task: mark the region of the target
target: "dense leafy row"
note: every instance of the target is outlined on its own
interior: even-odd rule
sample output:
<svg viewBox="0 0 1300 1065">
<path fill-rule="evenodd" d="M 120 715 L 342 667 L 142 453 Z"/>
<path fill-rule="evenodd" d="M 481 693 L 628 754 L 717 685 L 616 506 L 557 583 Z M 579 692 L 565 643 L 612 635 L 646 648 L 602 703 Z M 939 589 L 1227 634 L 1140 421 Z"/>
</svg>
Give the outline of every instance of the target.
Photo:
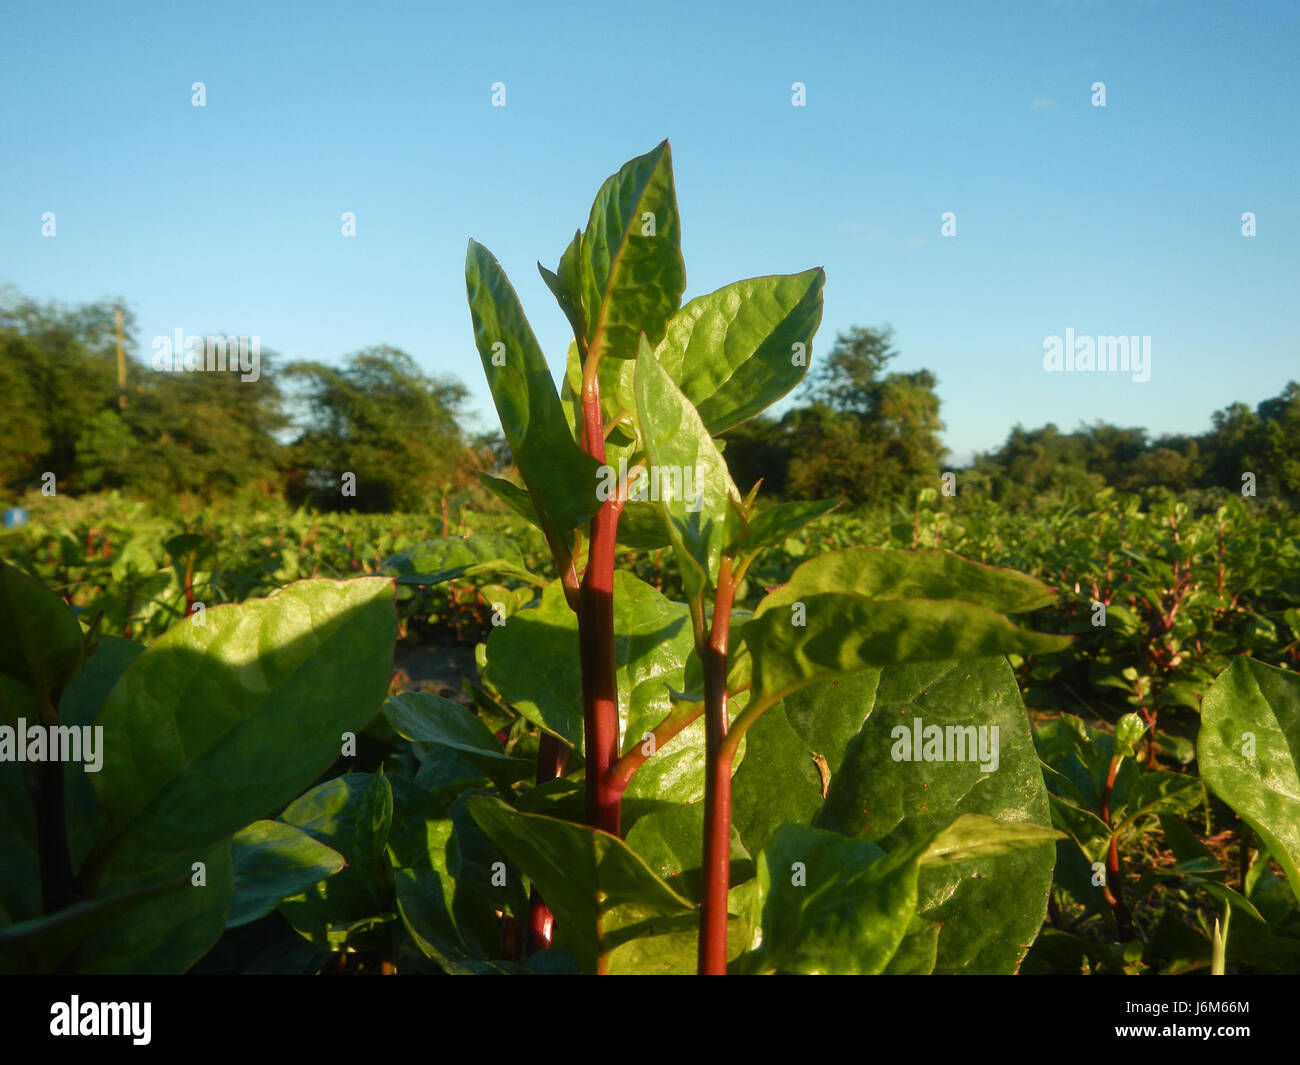
<svg viewBox="0 0 1300 1065">
<path fill-rule="evenodd" d="M 1227 527 L 1256 521 L 1242 506 L 1203 519 L 1119 501 L 1109 528 L 1042 522 L 1032 566 L 986 509 L 944 510 L 928 492 L 911 518 L 912 547 L 960 545 L 963 552 L 876 547 L 871 526 L 840 520 L 847 547 L 819 530 L 833 502 L 761 504 L 737 491 L 716 439 L 797 385 L 820 317 L 821 271 L 749 279 L 680 305 L 685 282 L 670 154 L 666 142 L 609 178 L 547 283 L 575 331 L 563 392 L 559 392 L 501 264 L 471 241 L 465 273 L 475 339 L 521 482 L 481 479 L 536 534 L 437 536 L 412 544 L 391 527 L 357 543 L 340 524 L 255 529 L 233 553 L 200 526 L 157 539 L 134 527 L 118 553 L 95 538 L 22 536 L 18 567 L 0 567 L 0 794 L 12 814 L 0 828 L 0 965 L 14 971 L 183 971 L 191 967 L 318 971 L 326 964 L 431 972 L 888 973 L 1223 969 L 1293 967 L 1299 944 L 1300 677 L 1238 653 L 1251 632 L 1284 665 L 1295 649 L 1255 630 L 1275 619 L 1294 628 L 1295 547 L 1260 540 L 1229 567 Z M 454 581 L 492 614 L 466 702 L 390 687 L 399 620 L 425 615 Z M 1135 709 L 1103 729 L 1065 712 L 1029 724 L 1011 659 L 1031 686 L 1118 683 Z M 1250 826 L 1255 856 L 1240 839 L 1237 885 L 1184 818 L 1211 810 Z M 615 561 L 625 551 L 653 553 L 655 585 Z M 1142 848 L 1157 824 L 1176 864 L 1142 862 Z M 1145 910 L 1154 885 L 1173 885 L 1189 904 Z M 101 631 L 103 616 L 124 632 L 166 629 L 148 647 Z M 1193 714 L 1185 750 L 1161 709 Z M 66 578 L 80 617 L 37 577 Z M 1199 931 L 1179 918 L 1221 907 L 1222 921 Z M 306 557 L 345 576 L 296 580 Z M 1058 586 L 985 561 L 1036 569 Z"/>
</svg>

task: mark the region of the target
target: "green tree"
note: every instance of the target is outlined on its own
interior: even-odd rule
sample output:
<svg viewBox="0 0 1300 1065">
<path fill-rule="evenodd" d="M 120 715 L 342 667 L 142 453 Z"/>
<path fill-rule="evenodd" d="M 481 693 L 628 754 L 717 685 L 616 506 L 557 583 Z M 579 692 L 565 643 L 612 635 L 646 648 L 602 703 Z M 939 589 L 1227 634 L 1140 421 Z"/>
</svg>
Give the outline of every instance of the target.
<svg viewBox="0 0 1300 1065">
<path fill-rule="evenodd" d="M 310 494 L 321 507 L 370 511 L 415 510 L 427 507 L 432 499 L 466 483 L 469 473 L 469 450 L 457 420 L 468 392 L 460 382 L 425 377 L 408 354 L 384 345 L 351 355 L 342 369 L 313 362 L 298 362 L 284 371 L 294 388 L 298 434 L 291 447 L 291 494 L 301 498 Z M 355 477 L 355 496 L 343 494 L 346 473 Z"/>
<path fill-rule="evenodd" d="M 943 429 L 935 376 L 928 369 L 909 373 L 884 373 L 887 363 L 897 356 L 889 327 L 875 330 L 855 327 L 838 336 L 832 350 L 804 388 L 811 404 L 788 415 L 785 423 L 791 443 L 787 491 L 799 497 L 840 496 L 858 502 L 877 504 L 909 499 L 920 486 L 936 486 L 944 451 L 939 435 Z"/>
</svg>

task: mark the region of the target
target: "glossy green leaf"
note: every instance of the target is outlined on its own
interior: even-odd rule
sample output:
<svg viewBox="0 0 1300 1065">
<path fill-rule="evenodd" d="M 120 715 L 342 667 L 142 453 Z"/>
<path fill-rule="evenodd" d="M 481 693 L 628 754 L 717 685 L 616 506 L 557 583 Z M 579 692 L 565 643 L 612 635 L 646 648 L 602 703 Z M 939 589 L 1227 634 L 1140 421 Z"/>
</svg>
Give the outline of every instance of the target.
<svg viewBox="0 0 1300 1065">
<path fill-rule="evenodd" d="M 660 878 L 671 884 L 674 890 L 693 903 L 698 903 L 701 897 L 702 877 L 701 865 L 704 839 L 703 803 L 691 803 L 642 817 L 626 835 L 626 842 Z M 729 883 L 736 885 L 743 883 L 756 875 L 756 865 L 733 826 L 731 837 L 731 859 Z"/>
<path fill-rule="evenodd" d="M 715 584 L 727 534 L 727 516 L 732 500 L 740 497 L 717 447 L 701 421 L 698 413 L 654 357 L 644 340 L 636 366 L 635 386 L 639 423 L 649 460 L 648 473 L 639 480 L 649 500 L 657 502 L 666 523 L 688 597 L 694 597 Z M 634 487 L 627 498 L 638 498 Z"/>
<path fill-rule="evenodd" d="M 249 923 L 272 911 L 282 899 L 299 893 L 321 880 L 339 871 L 344 865 L 343 856 L 294 827 L 277 821 L 260 820 L 235 833 L 232 842 L 232 854 L 234 877 L 234 896 L 226 927 L 235 927 Z"/>
<path fill-rule="evenodd" d="M 866 719 L 831 778 L 825 803 L 813 822 L 816 826 L 877 843 L 888 852 L 923 839 L 980 823 L 953 819 L 959 815 L 976 814 L 1016 828 L 997 830 L 1023 834 L 1031 847 L 952 865 L 924 863 L 919 880 L 919 915 L 941 924 L 936 972 L 1011 973 L 1018 967 L 1044 918 L 1054 859 L 1054 847 L 1034 842 L 1051 837 L 1048 797 L 1014 674 L 1003 658 L 982 659 L 918 663 L 882 669 L 873 691 L 859 703 Z M 913 742 L 919 724 L 922 741 L 919 750 Z"/>
<path fill-rule="evenodd" d="M 765 706 L 811 683 L 869 669 L 902 663 L 970 658 L 1011 653 L 1026 655 L 1060 650 L 1069 643 L 1068 638 L 1020 629 L 989 608 L 955 600 L 872 600 L 844 593 L 819 593 L 806 596 L 790 606 L 764 605 L 740 632 L 746 656 L 752 664 L 753 706 Z"/>
<path fill-rule="evenodd" d="M 809 824 L 822 806 L 821 777 L 811 749 L 790 724 L 786 704 L 779 703 L 767 710 L 746 733 L 746 754 L 743 763 L 734 771 L 732 791 L 732 822 L 750 853 L 757 854 L 768 849 L 775 831 L 783 824 Z"/>
<path fill-rule="evenodd" d="M 1208 787 L 1251 825 L 1287 874 L 1292 890 L 1300 900 L 1300 675 L 1241 656 L 1217 678 L 1203 699 L 1197 757 L 1202 777 Z"/>
<path fill-rule="evenodd" d="M 1001 614 L 1014 614 L 1038 609 L 1051 604 L 1057 596 L 1056 590 L 1031 577 L 1013 570 L 982 565 L 948 551 L 908 551 L 869 547 L 862 547 L 824 553 L 798 566 L 789 581 L 763 599 L 755 613 L 759 615 L 821 593 L 846 593 L 872 600 L 955 600 L 982 606 Z"/>
<path fill-rule="evenodd" d="M 581 242 L 580 272 L 584 306 L 587 316 L 587 337 L 591 358 L 636 359 L 639 333 L 645 332 L 652 345 L 659 343 L 669 320 L 678 309 L 685 286 L 685 268 L 680 249 L 680 222 L 674 187 L 670 146 L 666 140 L 650 152 L 629 161 L 603 184 L 596 197 Z"/>
<path fill-rule="evenodd" d="M 996 858 L 1056 841 L 1063 834 L 1050 828 L 1030 822 L 1006 823 L 980 814 L 966 813 L 959 817 L 930 842 L 920 858 L 921 865 L 925 867 Z"/>
<path fill-rule="evenodd" d="M 317 881 L 300 893 L 283 898 L 277 909 L 301 934 L 322 949 L 334 949 L 340 941 L 347 942 L 346 929 L 355 929 L 354 935 L 366 937 L 369 928 L 382 927 L 383 920 L 396 920 L 391 880 L 373 867 L 376 808 L 368 799 L 375 792 L 375 774 L 353 773 L 331 779 L 309 790 L 285 808 L 278 819 L 301 830 L 316 841 L 340 853 L 349 865 L 330 877 Z M 430 795 L 413 784 L 397 777 L 385 780 L 391 790 L 393 814 L 387 840 L 394 865 L 415 867 L 427 851 L 426 824 L 446 816 Z M 382 821 L 383 801 L 377 810 Z"/>
<path fill-rule="evenodd" d="M 923 845 L 887 858 L 876 844 L 805 826 L 785 825 L 777 831 L 770 847 L 760 858 L 760 888 L 763 898 L 761 947 L 745 960 L 746 971 L 838 975 L 870 975 L 882 972 L 899 948 L 916 914 L 918 861 Z"/>
<path fill-rule="evenodd" d="M 576 617 L 565 601 L 558 581 L 546 588 L 538 606 L 518 612 L 488 638 L 485 676 L 520 714 L 578 750 L 582 749 L 582 690 Z M 694 645 L 688 610 L 624 570 L 614 571 L 614 623 L 622 750 L 628 750 L 671 711 L 669 688 L 680 689 L 684 681 L 685 663 Z M 628 794 L 694 801 L 703 793 L 698 748 L 683 734 L 662 748 L 635 777 Z M 642 789 L 668 786 L 669 778 L 677 784 L 670 794 Z"/>
<path fill-rule="evenodd" d="M 821 321 L 824 272 L 819 268 L 797 274 L 763 276 L 740 281 L 688 302 L 673 316 L 655 353 L 659 362 L 696 408 L 711 435 L 718 435 L 760 413 L 795 387 L 803 378 L 810 363 L 812 339 Z"/>
<path fill-rule="evenodd" d="M 474 536 L 442 538 L 419 544 L 387 559 L 379 571 L 383 575 L 395 577 L 398 584 L 417 585 L 433 585 L 459 577 L 473 568 L 477 572 L 495 571 L 498 565 L 505 569 L 527 570 L 514 540 L 507 536 L 492 534 L 480 534 Z"/>
<path fill-rule="evenodd" d="M 285 803 L 320 775 L 338 757 L 345 732 L 359 732 L 379 709 L 389 685 L 396 626 L 392 582 L 379 577 L 344 581 L 314 580 L 297 582 L 266 599 L 210 609 L 201 625 L 197 616 L 174 627 L 131 664 L 115 686 L 100 716 L 108 757 L 92 783 L 115 825 L 126 826 L 142 844 L 159 849 L 195 847 L 227 836 Z"/>
<path fill-rule="evenodd" d="M 466 708 L 450 700 L 425 692 L 407 692 L 390 698 L 384 707 L 384 714 L 395 730 L 408 740 L 441 745 L 457 752 L 483 771 L 504 792 L 508 792 L 513 784 L 532 775 L 536 767 L 530 760 L 508 756 L 491 730 L 479 717 Z"/>
<path fill-rule="evenodd" d="M 466 261 L 466 280 L 475 340 L 506 438 L 521 476 L 535 503 L 543 530 L 556 542 L 595 513 L 599 505 L 595 492 L 597 463 L 579 448 L 568 428 L 548 365 L 503 269 L 485 248 L 471 240 Z"/>
<path fill-rule="evenodd" d="M 520 813 L 499 800 L 476 796 L 469 801 L 469 811 L 495 843 L 514 860 L 539 889 L 556 918 L 556 943 L 571 952 L 585 973 L 595 971 L 598 956 L 637 936 L 651 934 L 657 930 L 680 930 L 680 919 L 693 913 L 691 905 L 651 871 L 644 861 L 622 840 L 597 830 L 539 815 Z"/>
</svg>

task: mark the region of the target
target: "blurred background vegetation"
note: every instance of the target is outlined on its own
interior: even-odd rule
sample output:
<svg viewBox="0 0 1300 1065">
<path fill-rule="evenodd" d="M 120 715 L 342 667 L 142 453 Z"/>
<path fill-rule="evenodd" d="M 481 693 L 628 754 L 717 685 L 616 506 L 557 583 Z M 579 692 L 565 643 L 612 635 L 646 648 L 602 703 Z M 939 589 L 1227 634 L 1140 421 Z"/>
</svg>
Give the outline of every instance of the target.
<svg viewBox="0 0 1300 1065">
<path fill-rule="evenodd" d="M 428 510 L 447 496 L 480 498 L 474 471 L 510 475 L 509 454 L 500 436 L 469 431 L 465 387 L 454 379 L 427 377 L 407 353 L 383 345 L 356 352 L 335 365 L 311 361 L 284 362 L 263 350 L 259 380 L 244 383 L 235 372 L 162 372 L 127 358 L 124 390 L 118 387 L 115 305 L 110 301 L 66 308 L 10 295 L 0 306 L 0 494 L 7 503 L 39 490 L 43 475 L 53 473 L 60 496 L 113 490 L 131 498 L 186 509 L 236 497 L 373 513 Z M 890 328 L 853 328 L 835 338 L 781 417 L 758 417 L 726 434 L 726 457 L 742 491 L 761 478 L 764 498 L 836 498 L 874 510 L 908 502 L 947 470 L 936 376 L 928 370 L 906 373 L 889 370 L 896 353 Z M 1000 448 L 980 455 L 959 477 L 960 495 L 1030 510 L 1044 499 L 1083 503 L 1105 486 L 1135 493 L 1164 488 L 1183 496 L 1240 494 L 1243 473 L 1254 473 L 1258 497 L 1292 503 L 1300 499 L 1300 386 L 1291 381 L 1280 394 L 1254 407 L 1235 402 L 1214 414 L 1210 428 L 1200 434 L 1150 437 L 1145 429 L 1098 422 L 1071 430 L 1015 425 Z M 127 351 L 137 344 L 130 310 L 123 314 L 121 333 Z M 356 475 L 356 495 L 340 492 L 345 471 Z"/>
</svg>

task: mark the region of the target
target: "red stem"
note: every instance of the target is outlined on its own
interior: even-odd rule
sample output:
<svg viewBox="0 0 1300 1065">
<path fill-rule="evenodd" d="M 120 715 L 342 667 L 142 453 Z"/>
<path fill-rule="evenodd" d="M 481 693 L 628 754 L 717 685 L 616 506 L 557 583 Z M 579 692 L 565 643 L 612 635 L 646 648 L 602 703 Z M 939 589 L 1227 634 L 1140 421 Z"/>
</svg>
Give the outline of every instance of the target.
<svg viewBox="0 0 1300 1065">
<path fill-rule="evenodd" d="M 618 756 L 619 740 L 618 700 L 613 615 L 613 579 L 618 521 L 623 503 L 619 498 L 606 499 L 591 521 L 588 560 L 582 582 L 578 621 L 583 685 L 587 823 L 614 835 L 620 835 L 621 791 L 614 789 L 607 779 L 608 771 Z M 583 446 L 600 464 L 606 460 L 599 382 L 594 363 L 584 371 L 583 400 Z"/>
<path fill-rule="evenodd" d="M 534 886 L 530 895 L 528 942 L 528 954 L 549 948 L 551 944 L 554 924 L 553 915 Z M 541 784 L 558 777 L 562 774 L 567 762 L 567 750 L 556 737 L 543 732 L 540 740 L 536 781 Z"/>
<path fill-rule="evenodd" d="M 735 588 L 729 558 L 724 558 L 720 568 L 713 620 L 707 646 L 700 649 L 704 664 L 705 710 L 707 766 L 704 814 L 705 822 L 702 898 L 698 959 L 700 975 L 726 975 L 726 961 L 730 848 L 732 759 L 723 748 L 728 729 L 726 677 L 730 620 Z"/>
<path fill-rule="evenodd" d="M 1123 899 L 1122 886 L 1122 868 L 1118 851 L 1118 837 L 1112 831 L 1107 856 L 1104 895 L 1114 914 L 1120 943 L 1131 942 L 1135 936 L 1130 912 Z M 1101 797 L 1101 818 L 1110 829 L 1110 801 L 1115 780 L 1122 758 L 1114 756 L 1110 763 L 1107 776 Z"/>
</svg>

